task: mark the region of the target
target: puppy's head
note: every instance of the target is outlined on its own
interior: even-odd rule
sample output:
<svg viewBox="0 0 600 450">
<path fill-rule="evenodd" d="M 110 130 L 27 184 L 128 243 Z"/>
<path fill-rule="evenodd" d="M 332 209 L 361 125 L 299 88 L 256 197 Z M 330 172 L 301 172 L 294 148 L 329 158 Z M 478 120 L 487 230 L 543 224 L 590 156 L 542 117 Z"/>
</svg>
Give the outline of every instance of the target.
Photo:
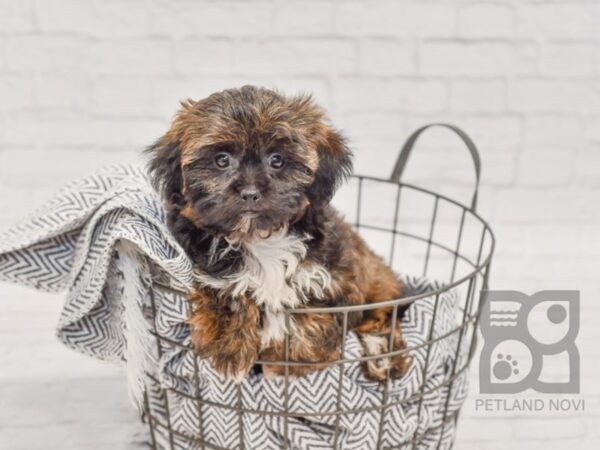
<svg viewBox="0 0 600 450">
<path fill-rule="evenodd" d="M 351 170 L 351 154 L 342 136 L 330 126 L 322 110 L 307 96 L 287 97 L 268 89 L 246 86 L 216 93 L 203 100 L 184 102 L 167 133 L 148 149 L 151 154 L 150 168 L 155 185 L 167 203 L 167 207 L 188 218 L 199 228 L 206 229 L 232 240 L 238 240 L 267 235 L 300 219 L 309 207 L 318 208 L 328 203 L 340 182 Z"/>
</svg>

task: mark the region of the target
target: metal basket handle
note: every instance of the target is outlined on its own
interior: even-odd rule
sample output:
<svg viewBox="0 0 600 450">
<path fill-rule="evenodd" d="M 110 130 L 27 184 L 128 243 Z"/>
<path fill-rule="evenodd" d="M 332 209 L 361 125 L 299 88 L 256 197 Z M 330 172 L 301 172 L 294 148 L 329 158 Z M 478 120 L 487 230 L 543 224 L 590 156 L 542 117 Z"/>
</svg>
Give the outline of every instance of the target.
<svg viewBox="0 0 600 450">
<path fill-rule="evenodd" d="M 462 130 L 454 125 L 443 123 L 433 123 L 424 126 L 413 132 L 406 141 L 402 148 L 391 175 L 390 179 L 399 183 L 410 155 L 415 143 L 422 133 L 429 128 L 437 126 L 446 128 L 454 132 L 459 136 L 466 146 L 470 153 L 474 162 L 476 179 L 474 191 L 471 203 L 471 210 L 475 212 L 476 208 L 481 168 L 481 162 L 478 150 L 471 138 Z"/>
</svg>

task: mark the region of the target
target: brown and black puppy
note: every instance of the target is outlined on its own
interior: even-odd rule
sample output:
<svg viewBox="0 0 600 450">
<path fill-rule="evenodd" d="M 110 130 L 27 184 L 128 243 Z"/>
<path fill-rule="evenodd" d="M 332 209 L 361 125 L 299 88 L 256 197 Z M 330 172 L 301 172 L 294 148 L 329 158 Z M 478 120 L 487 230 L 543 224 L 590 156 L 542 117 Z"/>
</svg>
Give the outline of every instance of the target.
<svg viewBox="0 0 600 450">
<path fill-rule="evenodd" d="M 170 228 L 195 264 L 198 285 L 191 296 L 194 313 L 190 321 L 194 346 L 199 355 L 209 358 L 217 370 L 228 377 L 239 379 L 249 372 L 258 359 L 269 361 L 283 361 L 285 333 L 290 332 L 289 360 L 310 365 L 290 367 L 291 375 L 301 375 L 339 359 L 342 334 L 342 315 L 327 313 L 294 314 L 286 324 L 285 308 L 357 305 L 395 299 L 403 295 L 403 286 L 391 270 L 340 217 L 329 204 L 337 187 L 351 171 L 351 154 L 343 137 L 331 127 L 323 111 L 307 96 L 287 97 L 268 89 L 246 86 L 216 93 L 203 100 L 184 102 L 167 133 L 148 149 L 151 154 L 150 170 L 156 186 L 165 199 Z M 391 307 L 349 314 L 348 329 L 359 331 L 367 354 L 378 354 L 387 351 L 390 328 Z M 388 367 L 392 376 L 403 376 L 410 363 L 408 356 L 400 355 L 390 359 L 371 360 L 365 366 L 369 377 L 384 380 Z M 266 375 L 283 373 L 283 366 L 273 364 L 262 367 Z M 405 347 L 398 327 L 394 332 L 394 351 Z"/>
</svg>

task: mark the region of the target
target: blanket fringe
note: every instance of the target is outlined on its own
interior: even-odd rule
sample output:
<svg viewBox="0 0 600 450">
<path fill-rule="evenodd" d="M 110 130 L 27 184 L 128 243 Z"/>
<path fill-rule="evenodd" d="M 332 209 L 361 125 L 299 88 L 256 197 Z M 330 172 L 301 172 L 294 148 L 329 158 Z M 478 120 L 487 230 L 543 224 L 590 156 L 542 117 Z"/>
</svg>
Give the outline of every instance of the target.
<svg viewBox="0 0 600 450">
<path fill-rule="evenodd" d="M 155 348 L 155 340 L 152 335 L 148 321 L 143 315 L 144 307 L 144 300 L 147 296 L 149 287 L 144 284 L 143 275 L 148 269 L 147 261 L 141 257 L 139 252 L 133 244 L 126 242 L 120 242 L 118 248 L 120 257 L 117 264 L 123 275 L 124 285 L 122 301 L 123 307 L 124 332 L 126 347 L 124 354 L 126 362 L 126 369 L 128 384 L 128 392 L 131 400 L 138 408 L 142 409 L 145 387 L 146 372 L 151 372 L 156 363 Z"/>
</svg>

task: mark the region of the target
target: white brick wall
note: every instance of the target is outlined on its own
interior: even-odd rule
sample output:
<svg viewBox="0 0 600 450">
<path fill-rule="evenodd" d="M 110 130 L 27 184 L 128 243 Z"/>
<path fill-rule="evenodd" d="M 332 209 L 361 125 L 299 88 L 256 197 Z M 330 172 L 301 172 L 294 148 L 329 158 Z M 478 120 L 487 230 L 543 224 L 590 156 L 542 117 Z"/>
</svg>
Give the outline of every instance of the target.
<svg viewBox="0 0 600 450">
<path fill-rule="evenodd" d="M 529 291 L 557 288 L 582 289 L 582 327 L 578 340 L 582 356 L 583 394 L 587 402 L 586 413 L 548 418 L 476 412 L 470 398 L 462 415 L 457 449 L 521 449 L 598 448 L 600 354 L 598 350 L 600 223 L 600 2 L 592 0 L 409 0 L 405 1 L 263 0 L 142 0 L 85 2 L 78 0 L 0 0 L 0 224 L 6 225 L 35 206 L 66 181 L 105 163 L 138 160 L 141 149 L 164 131 L 181 98 L 204 96 L 219 89 L 249 83 L 313 92 L 355 144 L 357 172 L 387 176 L 400 143 L 410 130 L 425 122 L 444 120 L 463 126 L 481 147 L 483 168 L 480 208 L 499 238 L 491 286 Z M 61 349 L 50 335 L 61 299 L 0 285 L 0 354 L 5 364 L 0 372 L 0 449 L 83 448 L 135 448 L 138 439 L 118 372 Z M 407 174 L 410 179 L 465 198 L 472 179 L 470 161 L 448 134 L 434 132 L 425 139 Z M 43 358 L 27 363 L 19 355 L 33 353 Z"/>
</svg>

